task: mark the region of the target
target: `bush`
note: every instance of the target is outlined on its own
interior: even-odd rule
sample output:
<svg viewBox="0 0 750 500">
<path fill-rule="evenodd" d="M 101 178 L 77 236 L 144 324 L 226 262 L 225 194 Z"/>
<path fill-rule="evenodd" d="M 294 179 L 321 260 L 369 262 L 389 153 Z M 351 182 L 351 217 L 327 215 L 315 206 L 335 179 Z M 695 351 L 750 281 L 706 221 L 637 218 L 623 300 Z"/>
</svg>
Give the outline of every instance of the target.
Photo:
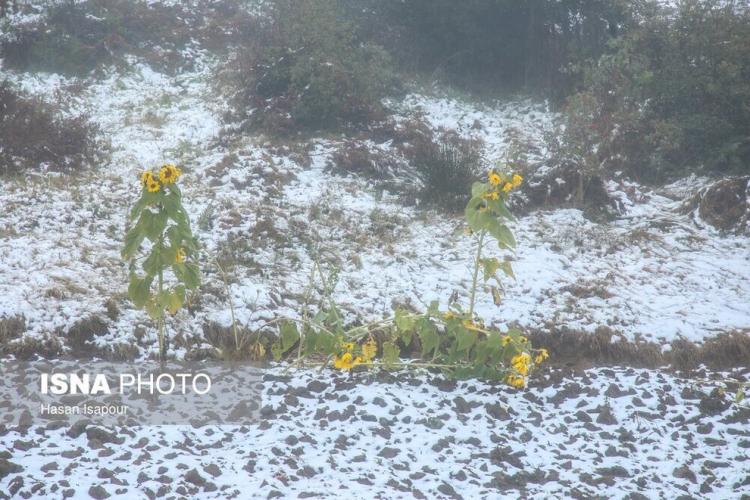
<svg viewBox="0 0 750 500">
<path fill-rule="evenodd" d="M 587 72 L 585 90 L 570 98 L 565 111 L 565 127 L 561 129 L 558 153 L 588 169 L 623 170 L 642 180 L 657 181 L 688 170 L 712 170 L 726 172 L 750 172 L 750 109 L 747 105 L 750 93 L 750 10 L 738 10 L 720 0 L 695 0 L 679 4 L 678 11 L 658 10 L 643 20 L 640 26 L 621 37 L 614 44 L 615 52 L 600 58 Z"/>
<path fill-rule="evenodd" d="M 58 72 L 69 75 L 85 75 L 102 64 L 116 64 L 124 62 L 124 54 L 139 55 L 153 64 L 170 69 L 189 63 L 180 52 L 194 37 L 200 37 L 202 22 L 211 27 L 212 16 L 177 5 L 128 0 L 86 0 L 82 2 L 68 0 L 51 5 L 41 16 L 34 16 L 25 21 L 9 18 L 0 23 L 0 52 L 7 66 L 22 70 Z M 216 15 L 226 11 L 216 11 Z"/>
<path fill-rule="evenodd" d="M 437 138 L 429 137 L 417 140 L 407 152 L 412 163 L 422 177 L 423 185 L 420 195 L 424 202 L 454 211 L 463 209 L 467 202 L 472 183 L 477 180 L 480 174 L 482 158 L 482 144 L 479 140 L 466 139 L 451 131 L 443 131 Z"/>
<path fill-rule="evenodd" d="M 251 44 L 239 58 L 241 88 L 236 97 L 236 104 L 239 109 L 239 118 L 251 125 L 267 129 L 272 133 L 287 134 L 299 129 L 318 130 L 366 123 L 382 113 L 381 101 L 391 81 L 388 56 L 381 47 L 361 42 L 357 37 L 353 25 L 344 18 L 337 0 L 311 0 L 303 2 L 280 0 L 272 6 L 271 15 Z"/>
<path fill-rule="evenodd" d="M 70 118 L 61 117 L 51 105 L 40 100 L 21 96 L 6 82 L 1 82 L 0 90 L 0 174 L 16 173 L 28 168 L 35 168 L 41 166 L 58 171 L 69 171 L 94 162 L 99 148 L 95 138 L 97 129 L 89 123 L 86 116 Z"/>
<path fill-rule="evenodd" d="M 579 80 L 578 71 L 564 71 L 570 64 L 579 64 L 591 57 L 597 57 L 607 50 L 607 42 L 632 23 L 632 5 L 622 0 L 565 1 L 545 0 L 523 2 L 512 0 L 362 0 L 354 3 L 355 8 L 364 1 L 368 8 L 356 8 L 362 26 L 370 28 L 370 36 L 379 41 L 408 69 L 423 72 L 470 90 L 497 92 L 499 88 L 514 91 L 522 89 L 548 91 L 554 97 L 565 97 Z"/>
</svg>

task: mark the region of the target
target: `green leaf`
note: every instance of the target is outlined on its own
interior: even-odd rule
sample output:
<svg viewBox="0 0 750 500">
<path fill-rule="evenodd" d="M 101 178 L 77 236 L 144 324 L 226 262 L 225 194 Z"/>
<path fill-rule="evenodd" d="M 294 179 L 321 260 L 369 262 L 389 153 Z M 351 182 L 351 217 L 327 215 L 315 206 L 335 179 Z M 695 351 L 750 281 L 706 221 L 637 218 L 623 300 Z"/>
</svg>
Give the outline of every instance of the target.
<svg viewBox="0 0 750 500">
<path fill-rule="evenodd" d="M 297 343 L 300 337 L 296 324 L 291 321 L 285 321 L 281 323 L 279 334 L 282 352 L 285 353 Z"/>
<path fill-rule="evenodd" d="M 486 183 L 478 182 L 474 182 L 472 185 L 471 192 L 472 198 L 476 197 L 480 197 L 490 190 L 490 186 Z"/>
<path fill-rule="evenodd" d="M 500 223 L 493 218 L 492 220 L 487 223 L 486 229 L 497 241 L 500 248 L 505 248 L 512 249 L 516 247 L 516 243 L 511 231 L 506 225 Z"/>
<path fill-rule="evenodd" d="M 277 340 L 277 341 L 272 344 L 271 348 L 271 352 L 273 359 L 277 361 L 280 360 L 283 354 L 283 350 L 282 350 L 280 341 Z"/>
<path fill-rule="evenodd" d="M 493 278 L 497 279 L 496 274 L 498 270 L 501 266 L 501 262 L 496 258 L 485 258 L 480 260 L 481 265 L 483 270 L 483 276 L 486 283 L 489 279 Z"/>
<path fill-rule="evenodd" d="M 150 295 L 150 289 L 152 281 L 151 277 L 139 278 L 135 274 L 131 275 L 128 290 L 128 294 L 135 307 L 139 309 L 143 308 L 149 299 Z"/>
<path fill-rule="evenodd" d="M 169 294 L 169 298 L 166 307 L 170 314 L 174 314 L 181 308 L 184 303 L 185 299 L 185 286 L 179 285 Z"/>
<path fill-rule="evenodd" d="M 166 267 L 169 261 L 165 261 L 164 252 L 155 246 L 152 250 L 148 257 L 144 260 L 143 265 L 143 269 L 148 275 L 153 276 L 157 275 L 158 273 Z"/>
<path fill-rule="evenodd" d="M 144 229 L 146 235 L 152 242 L 156 243 L 162 236 L 167 223 L 167 216 L 165 212 L 154 213 L 145 209 L 141 215 L 141 219 Z"/>
<path fill-rule="evenodd" d="M 422 349 L 422 357 L 425 358 L 428 353 L 433 355 L 439 346 L 440 342 L 440 338 L 436 326 L 425 317 L 424 320 L 420 322 L 418 333 Z"/>
<path fill-rule="evenodd" d="M 516 279 L 510 262 L 508 261 L 503 261 L 500 266 L 500 269 L 508 276 L 514 279 Z"/>
<path fill-rule="evenodd" d="M 394 322 L 399 332 L 410 332 L 414 330 L 415 325 L 416 321 L 416 317 L 412 314 L 405 310 L 400 308 L 395 311 L 395 315 Z"/>
<path fill-rule="evenodd" d="M 400 351 L 399 347 L 392 342 L 384 342 L 382 346 L 382 361 L 386 367 L 392 367 L 397 364 L 400 360 L 399 355 L 400 355 Z"/>
<path fill-rule="evenodd" d="M 456 329 L 456 347 L 457 351 L 462 352 L 468 351 L 474 345 L 477 340 L 477 332 L 462 327 Z"/>
<path fill-rule="evenodd" d="M 142 195 L 137 201 L 132 208 L 129 216 L 130 220 L 136 220 L 140 215 L 142 211 L 147 205 L 147 200 L 146 196 Z"/>
<path fill-rule="evenodd" d="M 121 254 L 123 259 L 128 260 L 132 259 L 138 251 L 146 235 L 142 225 L 140 221 L 126 233 L 124 245 Z"/>
<path fill-rule="evenodd" d="M 158 320 L 163 317 L 163 309 L 159 304 L 157 300 L 152 299 L 147 301 L 145 305 L 145 309 L 153 321 L 154 320 Z"/>
<path fill-rule="evenodd" d="M 184 284 L 187 289 L 194 290 L 200 285 L 199 270 L 197 265 L 192 263 L 173 263 L 172 268 L 177 278 Z"/>
<path fill-rule="evenodd" d="M 331 334 L 327 332 L 321 331 L 317 335 L 315 349 L 318 353 L 327 354 L 335 354 L 337 342 L 335 337 Z"/>
<path fill-rule="evenodd" d="M 738 390 L 735 397 L 735 402 L 739 404 L 740 403 L 744 400 L 745 397 L 744 390 L 742 387 L 738 389 Z"/>
<path fill-rule="evenodd" d="M 317 346 L 319 333 L 309 328 L 307 328 L 305 332 L 303 348 L 303 352 L 306 357 L 315 353 L 316 353 L 316 348 Z M 329 352 L 325 354 L 330 354 Z"/>
</svg>

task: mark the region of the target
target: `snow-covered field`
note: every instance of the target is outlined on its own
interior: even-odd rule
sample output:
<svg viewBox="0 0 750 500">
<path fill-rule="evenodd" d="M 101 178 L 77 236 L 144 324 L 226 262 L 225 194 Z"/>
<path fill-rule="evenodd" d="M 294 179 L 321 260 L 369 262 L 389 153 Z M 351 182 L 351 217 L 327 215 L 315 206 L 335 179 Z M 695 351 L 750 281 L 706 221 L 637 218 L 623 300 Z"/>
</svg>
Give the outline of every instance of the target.
<svg viewBox="0 0 750 500">
<path fill-rule="evenodd" d="M 712 386 L 662 371 L 607 367 L 569 373 L 548 372 L 525 393 L 474 381 L 451 384 L 428 375 L 340 374 L 300 370 L 287 377 L 272 367 L 264 383 L 264 416 L 260 424 L 242 427 L 159 427 L 114 429 L 110 443 L 55 428 L 0 429 L 0 496 L 104 498 L 101 491 L 124 498 L 197 495 L 218 498 L 285 497 L 476 498 L 557 497 L 656 498 L 693 497 L 734 498 L 750 491 L 748 410 L 728 403 L 730 396 L 708 396 Z M 229 274 L 231 299 L 238 322 L 251 329 L 276 316 L 297 316 L 314 263 L 340 277 L 332 296 L 353 320 L 381 318 L 391 314 L 395 303 L 422 309 L 435 298 L 445 305 L 452 296 L 464 301 L 475 242 L 461 231 L 461 219 L 428 208 L 409 206 L 368 178 L 339 175 L 328 166 L 343 137 L 319 137 L 304 145 L 279 146 L 261 136 L 243 136 L 227 141 L 222 118 L 228 106 L 214 84 L 220 61 L 197 50 L 193 69 L 170 77 L 134 60 L 132 71 L 108 70 L 103 78 L 87 80 L 79 94 L 65 93 L 73 82 L 57 75 L 3 72 L 26 91 L 51 99 L 63 93 L 62 107 L 72 113 L 88 112 L 111 147 L 111 157 L 91 170 L 72 175 L 36 172 L 20 178 L 0 178 L 0 317 L 24 317 L 27 337 L 64 336 L 77 322 L 96 315 L 107 327 L 95 340 L 101 345 L 137 345 L 141 357 L 156 353 L 156 330 L 126 300 L 127 268 L 120 258 L 128 208 L 138 196 L 139 171 L 170 160 L 182 165 L 185 203 L 203 247 L 203 285 L 199 305 L 178 315 L 172 328 L 187 339 L 173 350 L 178 358 L 207 345 L 202 328 L 208 322 L 230 325 L 230 302 L 214 262 L 218 258 Z M 609 222 L 592 222 L 576 209 L 535 211 L 512 223 L 519 245 L 511 259 L 518 280 L 507 282 L 503 302 L 496 306 L 489 294 L 479 295 L 477 312 L 502 329 L 512 323 L 541 332 L 563 327 L 590 333 L 605 325 L 625 340 L 648 339 L 665 347 L 680 337 L 700 343 L 724 331 L 750 330 L 750 241 L 747 236 L 723 235 L 677 210 L 707 180 L 689 178 L 656 191 L 622 181 L 607 185 L 626 210 Z M 404 117 L 419 112 L 432 127 L 446 127 L 483 140 L 489 165 L 504 159 L 507 135 L 519 133 L 543 155 L 542 138 L 554 117 L 543 103 L 521 100 L 484 104 L 417 91 L 391 104 Z"/>
<path fill-rule="evenodd" d="M 395 195 L 378 190 L 366 179 L 336 176 L 326 169 L 338 141 L 330 138 L 313 140 L 303 153 L 272 146 L 259 137 L 245 137 L 230 147 L 217 145 L 225 104 L 216 96 L 211 85 L 213 62 L 206 56 L 196 72 L 169 77 L 140 64 L 129 74 L 112 73 L 67 101 L 71 112 L 89 112 L 112 147 L 111 161 L 81 175 L 33 174 L 22 179 L 0 179 L 0 277 L 0 315 L 25 317 L 29 335 L 68 329 L 79 319 L 94 314 L 103 316 L 106 301 L 113 297 L 123 312 L 108 328 L 114 337 L 101 340 L 130 340 L 138 319 L 123 296 L 127 272 L 119 257 L 128 206 L 137 198 L 137 172 L 171 158 L 184 165 L 187 207 L 194 222 L 204 219 L 197 231 L 206 250 L 204 265 L 210 290 L 223 290 L 211 261 L 228 250 L 241 261 L 253 261 L 253 267 L 237 266 L 231 271 L 233 300 L 240 322 L 250 327 L 275 314 L 294 314 L 315 258 L 339 270 L 340 281 L 334 295 L 355 319 L 388 316 L 394 300 L 420 307 L 437 298 L 445 303 L 454 292 L 465 292 L 474 241 L 460 233 L 460 220 L 431 210 L 404 206 Z M 499 325 L 514 321 L 525 327 L 544 328 L 547 323 L 590 331 L 603 324 L 631 339 L 639 337 L 667 344 L 679 335 L 695 341 L 732 329 L 750 328 L 750 255 L 746 236 L 723 236 L 676 213 L 681 201 L 636 186 L 609 184 L 622 197 L 627 211 L 610 223 L 590 223 L 578 209 L 540 211 L 521 218 L 513 225 L 519 244 L 513 259 L 518 280 L 508 283 L 502 306 L 495 306 L 488 294 L 480 296 L 479 312 Z M 551 118 L 544 108 L 524 100 L 489 108 L 447 98 L 409 95 L 401 106 L 405 113 L 418 110 L 435 126 L 449 127 L 484 139 L 490 164 L 504 158 L 503 132 L 514 128 L 538 143 Z M 179 318 L 181 330 L 198 334 L 205 319 L 227 324 L 230 320 L 228 300 L 209 296 L 196 316 Z M 67 83 L 55 75 L 13 74 L 12 78 L 31 91 L 50 97 Z M 688 193 L 702 186 L 699 179 L 687 179 L 678 186 Z M 486 124 L 479 131 L 470 127 L 476 120 Z"/>
<path fill-rule="evenodd" d="M 750 440 L 750 410 L 732 405 L 722 396 L 710 396 L 702 385 L 658 371 L 604 368 L 562 377 L 554 372 L 524 393 L 475 381 L 453 383 L 427 375 L 382 375 L 299 372 L 285 377 L 278 368 L 266 372 L 259 425 L 190 428 L 178 426 L 105 429 L 94 425 L 12 431 L 0 437 L 14 463 L 25 469 L 0 481 L 5 492 L 31 493 L 34 497 L 117 498 L 188 496 L 200 498 L 572 498 L 737 498 L 750 490 L 749 460 Z"/>
</svg>

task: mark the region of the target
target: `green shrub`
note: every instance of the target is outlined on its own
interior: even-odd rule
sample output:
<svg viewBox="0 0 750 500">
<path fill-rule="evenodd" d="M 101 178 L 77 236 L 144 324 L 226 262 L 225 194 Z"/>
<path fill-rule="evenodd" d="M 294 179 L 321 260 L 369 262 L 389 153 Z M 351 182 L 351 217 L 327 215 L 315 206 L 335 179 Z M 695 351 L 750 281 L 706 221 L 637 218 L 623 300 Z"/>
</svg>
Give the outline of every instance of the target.
<svg viewBox="0 0 750 500">
<path fill-rule="evenodd" d="M 679 4 L 677 11 L 657 10 L 643 20 L 640 26 L 621 37 L 613 45 L 615 52 L 600 58 L 587 72 L 585 90 L 570 98 L 565 111 L 565 127 L 561 129 L 558 152 L 586 168 L 604 168 L 611 171 L 623 170 L 642 180 L 659 180 L 686 170 L 717 170 L 727 172 L 750 172 L 750 105 L 750 11 L 740 10 L 717 0 L 695 0 Z"/>
<path fill-rule="evenodd" d="M 26 97 L 20 94 L 7 82 L 0 82 L 0 161 L 0 174 L 17 173 L 29 168 L 37 168 L 41 166 L 58 171 L 70 171 L 90 164 L 96 160 L 99 149 L 96 139 L 97 128 L 89 123 L 86 116 L 67 118 L 61 117 L 51 105 L 40 100 Z"/>
<path fill-rule="evenodd" d="M 381 47 L 361 42 L 357 37 L 353 26 L 344 16 L 337 0 L 312 0 L 301 2 L 290 0 L 280 0 L 272 6 L 269 18 L 251 44 L 239 58 L 241 88 L 236 97 L 239 118 L 273 133 L 284 134 L 300 129 L 319 130 L 366 123 L 382 113 L 381 101 L 392 80 L 388 56 Z"/>
<path fill-rule="evenodd" d="M 476 181 L 480 173 L 482 160 L 482 145 L 480 141 L 463 138 L 453 131 L 439 133 L 437 138 L 429 137 L 416 141 L 411 149 L 407 153 L 412 163 L 422 177 L 423 186 L 419 195 L 425 203 L 442 207 L 452 211 L 459 210 L 465 206 L 467 202 L 472 183 Z"/>
<path fill-rule="evenodd" d="M 539 90 L 547 91 L 554 97 L 565 97 L 579 80 L 578 71 L 564 71 L 570 64 L 578 64 L 607 50 L 607 42 L 631 24 L 632 4 L 623 0 L 593 0 L 579 1 L 540 0 L 532 1 L 502 0 L 363 0 L 368 8 L 354 8 L 364 29 L 369 29 L 369 36 L 383 44 L 404 67 L 470 90 L 494 93 L 498 91 Z M 359 7 L 361 2 L 354 2 L 353 7 Z"/>
</svg>

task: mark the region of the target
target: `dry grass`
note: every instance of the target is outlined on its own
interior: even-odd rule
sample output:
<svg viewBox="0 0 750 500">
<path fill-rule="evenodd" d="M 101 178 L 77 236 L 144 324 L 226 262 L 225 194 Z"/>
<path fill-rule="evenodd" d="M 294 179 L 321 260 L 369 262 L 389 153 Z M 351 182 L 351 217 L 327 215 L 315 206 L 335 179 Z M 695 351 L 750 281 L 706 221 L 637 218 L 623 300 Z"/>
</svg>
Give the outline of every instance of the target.
<svg viewBox="0 0 750 500">
<path fill-rule="evenodd" d="M 36 98 L 31 98 L 23 95 L 10 86 L 7 82 L 0 82 L 0 108 L 3 112 L 0 116 L 0 175 L 18 173 L 28 168 L 37 168 L 42 164 L 55 171 L 71 171 L 90 165 L 97 159 L 102 146 L 95 139 L 97 130 L 84 115 L 73 118 L 63 118 L 54 105 Z"/>
<path fill-rule="evenodd" d="M 26 328 L 25 318 L 22 316 L 14 316 L 6 317 L 0 317 L 0 345 L 8 342 L 11 340 L 18 338 L 25 332 Z"/>
<path fill-rule="evenodd" d="M 660 344 L 643 340 L 631 341 L 606 327 L 600 327 L 594 334 L 565 328 L 552 328 L 551 332 L 531 331 L 528 335 L 534 346 L 547 348 L 550 353 L 550 365 L 584 368 L 596 366 L 624 366 L 648 368 L 668 367 L 687 372 L 697 369 L 702 365 L 715 370 L 725 370 L 750 366 L 750 331 L 729 331 L 708 339 L 701 345 L 683 338 L 676 339 L 670 345 L 670 349 L 663 352 Z"/>
</svg>

